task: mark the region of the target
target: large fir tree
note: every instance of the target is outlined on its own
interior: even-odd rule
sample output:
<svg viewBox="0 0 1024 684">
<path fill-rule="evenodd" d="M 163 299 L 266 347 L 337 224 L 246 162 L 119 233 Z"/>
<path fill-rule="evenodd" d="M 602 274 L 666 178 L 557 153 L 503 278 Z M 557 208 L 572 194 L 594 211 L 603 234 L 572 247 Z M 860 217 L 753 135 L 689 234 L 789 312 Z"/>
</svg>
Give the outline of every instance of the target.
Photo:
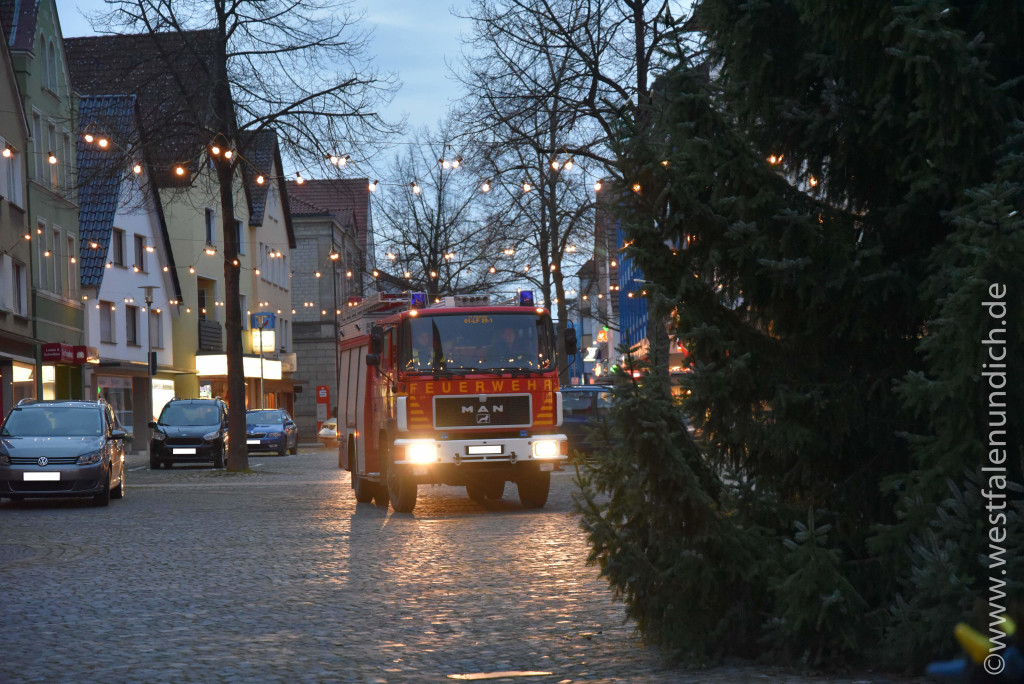
<svg viewBox="0 0 1024 684">
<path fill-rule="evenodd" d="M 1011 479 L 1019 482 L 1024 424 L 1020 389 L 1024 255 L 1021 116 L 1024 111 L 1024 14 L 1013 2 L 816 3 L 799 0 L 704 0 L 694 9 L 704 46 L 699 61 L 686 53 L 660 83 L 644 118 L 622 124 L 629 132 L 619 150 L 625 175 L 620 216 L 633 254 L 659 300 L 674 306 L 674 322 L 696 362 L 687 409 L 701 431 L 704 457 L 719 470 L 735 469 L 742 481 L 775 507 L 780 521 L 809 521 L 774 561 L 764 554 L 765 638 L 782 653 L 822 660 L 868 651 L 898 629 L 913 631 L 912 642 L 893 647 L 888 655 L 923 659 L 951 643 L 952 622 L 963 617 L 984 588 L 984 508 L 970 509 L 989 438 L 989 394 L 981 365 L 991 321 L 981 304 L 991 282 L 1003 283 L 1009 292 L 1006 337 L 1010 369 L 1006 433 Z M 936 579 L 935 558 L 957 560 L 963 581 L 953 593 Z M 1021 541 L 1020 516 L 1009 515 L 1011 534 Z M 584 514 L 591 530 L 601 511 Z"/>
</svg>

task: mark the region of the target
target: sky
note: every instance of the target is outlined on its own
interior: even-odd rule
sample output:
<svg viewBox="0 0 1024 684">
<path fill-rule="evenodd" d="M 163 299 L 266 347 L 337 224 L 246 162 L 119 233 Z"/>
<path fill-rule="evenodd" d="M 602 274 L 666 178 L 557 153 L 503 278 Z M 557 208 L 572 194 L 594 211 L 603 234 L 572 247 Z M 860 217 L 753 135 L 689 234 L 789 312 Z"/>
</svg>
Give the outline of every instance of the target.
<svg viewBox="0 0 1024 684">
<path fill-rule="evenodd" d="M 382 71 L 395 72 L 403 85 L 390 106 L 384 110 L 386 118 L 397 119 L 407 114 L 410 128 L 436 125 L 445 115 L 449 101 L 459 97 L 459 85 L 449 79 L 445 59 L 456 65 L 461 51 L 459 33 L 468 30 L 467 22 L 452 16 L 445 0 L 353 0 L 353 10 L 365 12 L 364 25 L 373 30 L 373 40 L 370 50 L 376 66 Z M 64 37 L 78 37 L 96 34 L 83 15 L 105 9 L 102 0 L 56 0 Z"/>
</svg>

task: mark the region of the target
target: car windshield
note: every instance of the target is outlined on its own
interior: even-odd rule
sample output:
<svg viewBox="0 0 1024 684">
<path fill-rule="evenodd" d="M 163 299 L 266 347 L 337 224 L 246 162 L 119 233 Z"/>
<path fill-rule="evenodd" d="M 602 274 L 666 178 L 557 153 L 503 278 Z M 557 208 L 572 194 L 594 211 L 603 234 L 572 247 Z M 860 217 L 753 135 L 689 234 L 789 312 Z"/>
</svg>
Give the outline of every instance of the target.
<svg viewBox="0 0 1024 684">
<path fill-rule="evenodd" d="M 544 371 L 553 368 L 553 334 L 550 317 L 529 310 L 519 313 L 478 313 L 427 315 L 404 319 L 399 336 L 399 369 L 408 372 L 460 372 Z"/>
<path fill-rule="evenodd" d="M 97 437 L 102 435 L 102 425 L 101 412 L 94 408 L 54 407 L 13 408 L 1 434 L 6 437 L 27 437 L 34 436 L 57 437 Z"/>
<path fill-rule="evenodd" d="M 592 401 L 589 393 L 579 392 L 569 392 L 563 391 L 562 395 L 563 409 L 564 415 L 584 415 L 592 413 Z"/>
<path fill-rule="evenodd" d="M 161 414 L 158 423 L 173 426 L 192 426 L 213 425 L 219 423 L 219 410 L 217 406 L 208 404 L 167 404 Z"/>
<path fill-rule="evenodd" d="M 283 423 L 285 418 L 282 412 L 278 410 L 255 410 L 246 412 L 246 424 L 268 424 Z"/>
</svg>

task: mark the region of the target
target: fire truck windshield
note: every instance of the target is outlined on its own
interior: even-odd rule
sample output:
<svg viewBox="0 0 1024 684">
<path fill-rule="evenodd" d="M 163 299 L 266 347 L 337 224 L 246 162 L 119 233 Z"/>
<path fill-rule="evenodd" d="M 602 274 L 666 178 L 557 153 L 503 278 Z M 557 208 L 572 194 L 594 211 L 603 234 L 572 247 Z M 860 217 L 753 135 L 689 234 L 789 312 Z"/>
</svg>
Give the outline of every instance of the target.
<svg viewBox="0 0 1024 684">
<path fill-rule="evenodd" d="M 406 372 L 451 372 L 455 373 L 508 372 L 543 372 L 553 369 L 553 333 L 550 318 L 546 315 L 530 313 L 485 313 L 471 312 L 455 314 L 423 315 L 402 321 L 399 337 L 399 368 Z"/>
</svg>

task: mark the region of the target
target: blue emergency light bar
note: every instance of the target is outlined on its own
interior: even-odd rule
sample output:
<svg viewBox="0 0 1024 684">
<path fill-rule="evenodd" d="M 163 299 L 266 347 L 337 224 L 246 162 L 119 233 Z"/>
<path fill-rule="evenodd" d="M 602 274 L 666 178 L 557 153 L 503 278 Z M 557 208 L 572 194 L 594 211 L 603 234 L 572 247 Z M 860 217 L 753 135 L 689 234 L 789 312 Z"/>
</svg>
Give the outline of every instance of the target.
<svg viewBox="0 0 1024 684">
<path fill-rule="evenodd" d="M 413 309 L 421 309 L 426 308 L 426 293 L 420 292 L 411 293 L 410 308 Z"/>
<path fill-rule="evenodd" d="M 534 305 L 534 301 L 533 292 L 529 290 L 521 290 L 519 293 L 519 305 L 533 307 Z"/>
</svg>

